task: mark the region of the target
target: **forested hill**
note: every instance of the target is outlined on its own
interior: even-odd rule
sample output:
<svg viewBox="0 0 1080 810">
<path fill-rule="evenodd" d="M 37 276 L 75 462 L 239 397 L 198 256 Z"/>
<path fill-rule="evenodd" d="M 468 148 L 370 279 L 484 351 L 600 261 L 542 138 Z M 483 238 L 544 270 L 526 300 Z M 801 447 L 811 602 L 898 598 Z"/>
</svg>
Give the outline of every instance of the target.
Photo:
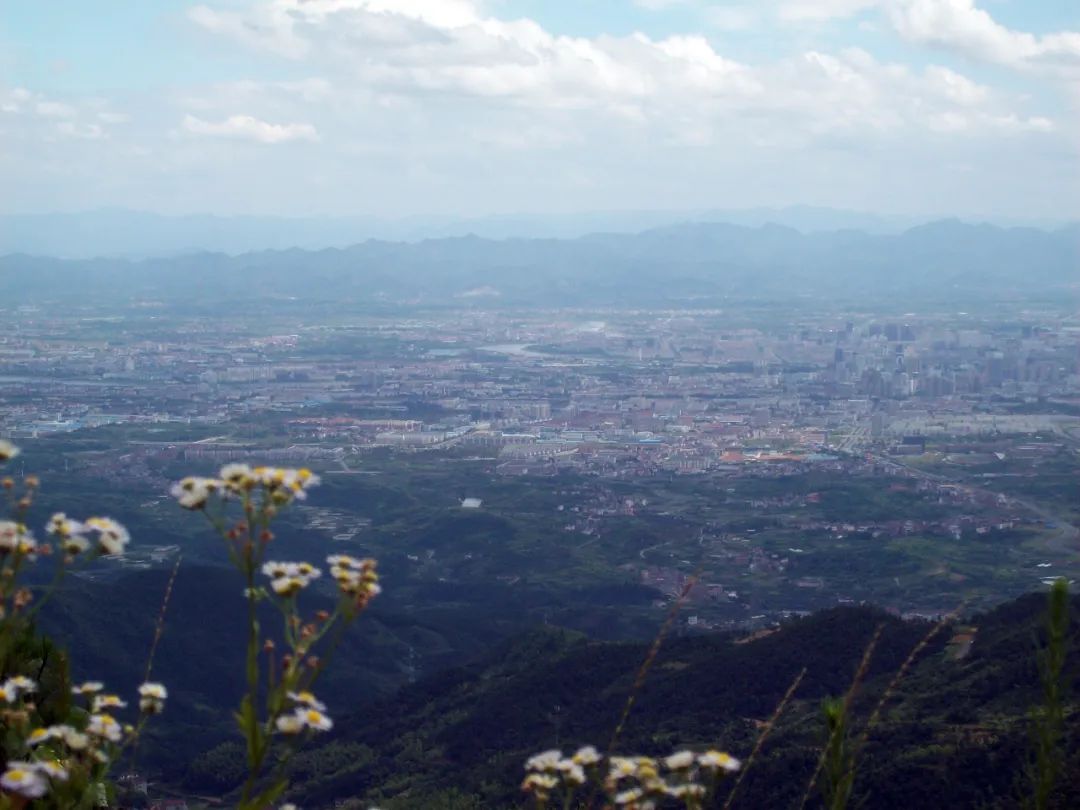
<svg viewBox="0 0 1080 810">
<path fill-rule="evenodd" d="M 598 234 L 572 239 L 484 239 L 474 236 L 409 243 L 370 241 L 343 249 L 265 251 L 235 255 L 203 253 L 135 261 L 108 259 L 69 261 L 20 255 L 0 256 L 0 294 L 18 303 L 89 300 L 223 305 L 250 299 L 283 302 L 340 302 L 447 304 L 582 305 L 707 304 L 765 295 L 784 298 L 826 295 L 848 298 L 895 296 L 951 301 L 1041 299 L 1076 296 L 1080 282 L 1080 225 L 1056 231 L 972 225 L 950 220 L 923 225 L 898 234 L 873 234 L 852 230 L 804 234 L 775 224 L 754 228 L 715 223 L 689 223 L 632 234 Z"/>
<path fill-rule="evenodd" d="M 608 743 L 648 644 L 599 643 L 549 627 L 518 638 L 480 662 L 429 677 L 357 716 L 342 720 L 328 742 L 302 756 L 295 766 L 295 798 L 307 806 L 328 806 L 335 800 L 352 796 L 385 808 L 478 808 L 519 806 L 522 763 L 529 754 L 549 748 Z M 769 716 L 802 666 L 808 669 L 792 703 L 748 775 L 735 806 L 747 808 L 798 807 L 824 738 L 819 704 L 824 696 L 844 694 L 877 625 L 885 626 L 855 708 L 854 734 L 858 735 L 889 681 L 931 625 L 904 622 L 870 608 L 838 608 L 794 621 L 771 634 L 748 641 L 728 636 L 696 636 L 670 639 L 655 662 L 617 747 L 621 753 L 665 754 L 683 746 L 718 746 L 744 758 L 753 746 L 760 722 Z M 924 651 L 894 694 L 861 757 L 855 793 L 872 808 L 1018 807 L 1030 738 L 1028 713 L 1039 698 L 1035 651 L 1045 599 L 1034 594 L 944 630 Z M 1067 710 L 1066 776 L 1054 807 L 1080 807 L 1080 733 L 1075 692 Z M 199 760 L 191 771 L 192 787 L 209 787 L 231 753 L 226 746 Z M 1074 600 L 1069 673 L 1080 669 L 1080 601 Z M 973 632 L 975 641 L 965 650 L 962 640 Z"/>
</svg>

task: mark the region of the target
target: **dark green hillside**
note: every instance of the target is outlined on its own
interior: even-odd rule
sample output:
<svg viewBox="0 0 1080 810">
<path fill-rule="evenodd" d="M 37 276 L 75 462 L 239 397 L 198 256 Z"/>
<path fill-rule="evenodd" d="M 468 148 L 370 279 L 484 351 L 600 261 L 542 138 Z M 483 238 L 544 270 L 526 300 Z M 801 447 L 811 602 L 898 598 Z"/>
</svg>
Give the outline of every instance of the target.
<svg viewBox="0 0 1080 810">
<path fill-rule="evenodd" d="M 513 590 L 493 578 L 490 582 L 422 581 L 389 589 L 349 633 L 319 688 L 335 717 L 343 717 L 395 692 L 421 674 L 441 671 L 477 657 L 508 637 L 539 623 L 538 614 L 548 615 L 554 624 L 576 624 L 594 636 L 629 635 L 629 622 L 619 615 L 630 606 L 648 605 L 656 592 L 639 585 L 597 585 L 590 589 L 521 584 Z M 179 569 L 154 667 L 154 675 L 170 686 L 169 716 L 150 726 L 147 739 L 140 747 L 140 766 L 172 780 L 181 777 L 195 758 L 217 744 L 234 738 L 235 728 L 231 714 L 240 698 L 246 624 L 241 579 L 232 569 L 184 562 Z M 70 576 L 42 613 L 41 628 L 70 651 L 75 679 L 101 680 L 117 691 L 130 693 L 143 679 L 147 655 L 170 573 L 168 569 L 123 571 L 101 564 L 92 569 L 94 580 Z M 497 517 L 480 514 L 448 519 L 432 533 L 457 530 L 478 543 L 488 543 L 506 525 Z M 308 611 L 333 607 L 324 582 L 304 599 Z M 268 610 L 261 623 L 271 637 L 280 637 L 280 616 Z M 388 581 L 402 582 L 396 565 L 386 565 Z M 282 545 L 283 558 L 295 556 Z"/>
<path fill-rule="evenodd" d="M 236 674 L 242 671 L 246 620 L 241 596 L 242 582 L 233 570 L 211 566 L 183 565 L 178 572 L 154 666 L 154 676 L 169 685 L 170 697 L 169 714 L 149 727 L 148 738 L 140 748 L 140 765 L 169 777 L 178 777 L 198 755 L 220 742 L 233 739 L 236 730 L 231 716 L 243 688 Z M 437 670 L 479 654 L 528 620 L 524 609 L 508 605 L 502 592 L 489 588 L 490 593 L 469 593 L 456 602 L 448 592 L 440 595 L 440 610 L 404 615 L 391 599 L 375 604 L 350 633 L 320 687 L 336 716 L 345 715 L 397 690 L 419 672 Z M 101 680 L 111 688 L 129 695 L 144 677 L 146 660 L 170 571 L 160 569 L 125 573 L 107 572 L 110 578 L 96 581 L 68 578 L 61 593 L 43 610 L 42 630 L 63 642 L 71 654 L 74 678 Z M 268 610 L 262 618 L 262 626 L 273 638 L 280 635 L 280 616 Z M 332 607 L 331 599 L 312 594 L 306 604 L 311 611 Z M 490 623 L 481 618 L 500 609 L 503 621 Z"/>
<path fill-rule="evenodd" d="M 516 639 L 482 661 L 422 680 L 388 701 L 342 722 L 326 745 L 303 756 L 297 765 L 295 797 L 308 807 L 328 806 L 333 800 L 354 795 L 386 807 L 434 806 L 445 791 L 461 791 L 483 807 L 515 806 L 522 762 L 531 753 L 555 746 L 607 745 L 647 645 L 599 642 L 557 629 L 542 629 Z M 663 754 L 681 746 L 717 745 L 745 757 L 756 739 L 755 721 L 767 717 L 802 666 L 808 670 L 796 698 L 742 787 L 740 807 L 798 807 L 821 743 L 820 699 L 844 692 L 877 624 L 885 624 L 856 713 L 857 734 L 892 676 L 930 625 L 904 622 L 867 607 L 829 610 L 791 623 L 772 634 L 743 644 L 728 636 L 685 637 L 668 641 L 656 662 L 618 746 L 621 752 Z M 1044 599 L 1032 595 L 970 620 L 978 630 L 970 653 L 957 661 L 949 627 L 927 648 L 895 695 L 865 750 L 855 790 L 873 808 L 1016 806 L 1027 741 L 1026 715 L 1038 693 L 1033 651 Z M 1066 735 L 1072 773 L 1080 772 L 1080 730 L 1073 721 Z M 1071 776 L 1061 788 L 1060 807 L 1080 807 L 1080 782 Z M 1071 672 L 1077 672 L 1080 634 L 1074 621 Z"/>
</svg>

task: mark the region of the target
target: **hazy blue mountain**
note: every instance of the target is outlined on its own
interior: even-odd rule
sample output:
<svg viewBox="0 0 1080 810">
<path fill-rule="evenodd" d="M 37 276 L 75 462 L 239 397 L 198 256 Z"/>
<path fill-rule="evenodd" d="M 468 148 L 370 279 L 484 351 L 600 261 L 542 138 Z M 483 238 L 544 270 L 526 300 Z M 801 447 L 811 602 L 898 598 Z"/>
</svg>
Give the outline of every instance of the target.
<svg viewBox="0 0 1080 810">
<path fill-rule="evenodd" d="M 72 213 L 0 215 L 0 254 L 17 253 L 68 258 L 119 257 L 142 258 L 205 251 L 233 254 L 268 249 L 345 247 L 368 239 L 407 241 L 475 235 L 495 239 L 520 238 L 574 238 L 597 232 L 631 233 L 689 222 L 707 222 L 760 227 L 774 222 L 807 233 L 852 229 L 881 234 L 896 233 L 924 222 L 926 218 L 887 216 L 811 206 L 736 210 L 627 211 L 562 214 L 514 214 L 476 218 L 446 217 L 413 217 L 398 219 L 371 217 L 312 217 L 302 218 L 200 215 L 166 216 L 145 212 L 109 209 Z"/>
<path fill-rule="evenodd" d="M 305 301 L 410 302 L 437 304 L 497 299 L 505 303 L 549 305 L 672 304 L 719 302 L 758 296 L 921 297 L 954 300 L 1075 297 L 1080 286 L 1080 229 L 1072 227 L 1056 231 L 974 225 L 946 219 L 895 234 L 874 234 L 850 230 L 806 234 L 774 223 L 756 228 L 710 223 L 680 224 L 634 234 L 600 233 L 574 239 L 485 239 L 474 235 L 409 243 L 372 240 L 343 249 L 263 251 L 231 256 L 221 253 L 199 253 L 137 261 L 114 259 L 74 261 L 13 255 L 0 259 L 0 294 L 21 302 L 100 297 L 214 303 L 249 297 L 256 278 L 259 297 Z"/>
</svg>

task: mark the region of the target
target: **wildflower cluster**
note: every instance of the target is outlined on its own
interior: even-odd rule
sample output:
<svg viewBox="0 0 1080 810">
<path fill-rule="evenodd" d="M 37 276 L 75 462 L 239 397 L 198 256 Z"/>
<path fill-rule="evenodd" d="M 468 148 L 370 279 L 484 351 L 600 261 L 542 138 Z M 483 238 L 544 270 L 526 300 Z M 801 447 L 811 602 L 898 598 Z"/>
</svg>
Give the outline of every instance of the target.
<svg viewBox="0 0 1080 810">
<path fill-rule="evenodd" d="M 315 731 L 329 731 L 333 725 L 332 720 L 325 714 L 326 706 L 310 692 L 306 691 L 298 693 L 289 691 L 286 696 L 293 707 L 291 712 L 278 717 L 276 722 L 277 732 L 288 735 L 296 735 L 308 730 Z"/>
<path fill-rule="evenodd" d="M 54 555 L 52 543 L 39 541 L 29 525 L 29 514 L 40 483 L 36 476 L 26 475 L 19 484 L 10 476 L 0 479 L 0 486 L 8 495 L 9 518 L 0 520 L 0 671 L 7 671 L 5 661 L 12 639 L 27 630 L 29 621 L 58 585 L 68 566 L 80 558 L 86 561 L 102 556 L 122 554 L 131 540 L 125 526 L 110 518 L 97 516 L 80 521 L 61 513 L 54 514 L 45 525 L 45 533 L 52 537 L 61 553 Z M 27 609 L 33 601 L 33 592 L 19 582 L 25 565 L 47 556 L 54 556 L 57 562 L 52 586 L 33 609 Z M 7 440 L 0 440 L 0 464 L 18 456 L 20 450 Z"/>
<path fill-rule="evenodd" d="M 346 555 L 331 555 L 327 559 L 331 575 L 337 584 L 342 595 L 354 600 L 356 608 L 362 608 L 382 590 L 378 583 L 377 564 L 375 560 L 370 558 L 356 559 Z"/>
<path fill-rule="evenodd" d="M 308 562 L 267 562 L 262 567 L 262 573 L 271 579 L 271 589 L 279 596 L 292 597 L 321 576 L 321 571 Z"/>
<path fill-rule="evenodd" d="M 162 698 L 152 707 L 144 707 L 140 701 L 140 718 L 135 725 L 118 721 L 112 712 L 126 708 L 128 704 L 118 695 L 104 693 L 101 682 L 88 682 L 71 688 L 71 693 L 85 703 L 81 711 L 73 711 L 67 723 L 40 725 L 35 722 L 37 714 L 33 696 L 39 691 L 37 682 L 23 676 L 14 676 L 0 684 L 0 706 L 6 731 L 5 746 L 10 756 L 0 777 L 0 789 L 10 796 L 41 800 L 44 806 L 63 808 L 82 806 L 85 797 L 100 796 L 107 773 L 126 747 L 134 742 L 150 714 L 159 713 L 164 707 L 165 688 L 159 684 L 145 683 L 138 690 L 158 693 Z"/>
<path fill-rule="evenodd" d="M 595 781 L 602 758 L 595 748 L 588 746 L 580 749 L 571 757 L 564 758 L 560 750 L 551 750 L 531 757 L 526 763 L 527 775 L 522 785 L 522 789 L 531 794 L 541 807 L 551 798 L 553 792 L 560 791 L 565 795 L 567 804 L 575 792 L 589 781 Z"/>
<path fill-rule="evenodd" d="M 336 608 L 305 615 L 300 606 L 300 593 L 316 587 L 324 572 L 310 562 L 267 560 L 269 546 L 275 538 L 270 525 L 285 507 L 304 498 L 320 480 L 311 470 L 259 467 L 235 463 L 223 466 L 216 477 L 186 477 L 172 487 L 172 494 L 182 508 L 203 513 L 222 538 L 231 560 L 245 577 L 244 595 L 248 602 L 247 693 L 236 716 L 248 750 L 249 775 L 241 791 L 239 807 L 262 810 L 278 800 L 287 786 L 286 765 L 302 741 L 314 733 L 327 731 L 334 725 L 323 704 L 310 692 L 326 660 L 315 653 L 325 646 L 327 654 L 340 639 L 342 629 L 358 617 L 380 590 L 375 560 L 333 555 L 326 558 L 336 597 Z M 260 624 L 260 603 L 269 601 L 283 618 L 280 640 L 264 636 Z M 284 646 L 279 658 L 278 643 Z"/>
<path fill-rule="evenodd" d="M 604 806 L 637 810 L 652 810 L 663 807 L 684 807 L 688 810 L 699 810 L 712 797 L 723 778 L 742 767 L 740 761 L 724 752 L 711 750 L 698 754 L 684 749 L 660 760 L 648 757 L 603 757 L 591 746 L 586 746 L 566 758 L 558 749 L 532 756 L 525 764 L 527 773 L 521 788 L 531 796 L 537 808 L 546 807 L 557 795 L 565 806 L 591 807 L 591 801 L 581 796 L 605 797 Z"/>
<path fill-rule="evenodd" d="M 0 718 L 3 730 L 2 747 L 6 760 L 0 778 L 0 806 L 23 806 L 26 800 L 35 800 L 35 807 L 69 808 L 99 802 L 109 768 L 136 737 L 149 716 L 163 711 L 166 692 L 161 684 L 147 683 L 140 686 L 139 719 L 134 725 L 116 720 L 115 713 L 129 705 L 119 695 L 103 693 L 103 684 L 91 681 L 70 689 L 73 696 L 84 704 L 73 709 L 67 699 L 56 695 L 68 690 L 65 672 L 49 670 L 48 689 L 24 674 L 13 674 L 0 683 Z M 32 622 L 36 614 L 54 592 L 72 563 L 123 553 L 131 540 L 128 531 L 118 521 L 101 516 L 78 520 L 56 512 L 44 526 L 52 542 L 39 542 L 29 525 L 29 513 L 40 484 L 36 477 L 30 474 L 17 483 L 11 476 L 0 479 L 0 486 L 9 498 L 9 519 L 0 520 L 0 673 L 46 672 L 44 655 L 39 662 L 27 660 L 27 649 L 36 649 L 44 643 L 36 636 Z M 52 584 L 36 602 L 32 590 L 19 582 L 27 564 L 51 555 L 57 562 Z M 0 440 L 0 465 L 20 455 L 20 450 L 7 440 Z"/>
<path fill-rule="evenodd" d="M 127 530 L 119 523 L 109 518 L 93 517 L 81 522 L 68 518 L 64 513 L 56 513 L 46 525 L 46 532 L 56 537 L 58 546 L 66 555 L 65 562 L 72 562 L 74 558 L 91 550 L 98 555 L 117 555 L 123 553 L 130 540 Z M 0 555 L 14 559 L 21 558 L 33 563 L 39 553 L 48 554 L 52 551 L 51 547 L 39 544 L 32 531 L 25 523 L 15 520 L 0 520 Z"/>
<path fill-rule="evenodd" d="M 295 500 L 306 499 L 307 490 L 319 483 L 319 478 L 308 469 L 295 469 L 264 467 L 251 467 L 245 464 L 234 463 L 226 465 L 221 469 L 218 478 L 189 476 L 174 485 L 171 492 L 183 508 L 194 510 L 204 510 L 215 495 L 224 498 L 241 498 L 257 490 L 261 491 L 268 503 L 280 508 Z"/>
</svg>

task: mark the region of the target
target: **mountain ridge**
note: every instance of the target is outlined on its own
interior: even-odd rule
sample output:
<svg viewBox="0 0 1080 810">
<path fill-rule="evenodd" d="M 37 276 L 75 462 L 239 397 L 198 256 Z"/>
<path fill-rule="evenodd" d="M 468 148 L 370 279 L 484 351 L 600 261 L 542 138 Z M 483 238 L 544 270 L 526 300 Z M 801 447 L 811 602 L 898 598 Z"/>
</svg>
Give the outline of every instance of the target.
<svg viewBox="0 0 1080 810">
<path fill-rule="evenodd" d="M 111 296 L 121 289 L 130 300 L 151 299 L 180 302 L 249 300 L 260 295 L 304 300 L 406 301 L 443 306 L 478 288 L 490 288 L 504 303 L 554 306 L 569 300 L 586 305 L 709 302 L 768 295 L 921 296 L 967 298 L 1077 295 L 1080 279 L 1080 227 L 1052 231 L 979 225 L 943 220 L 891 235 L 839 231 L 805 234 L 784 226 L 766 225 L 756 228 L 714 223 L 684 223 L 631 234 L 595 233 L 573 239 L 488 239 L 473 235 L 408 242 L 370 240 L 343 248 L 267 250 L 233 256 L 210 252 L 136 261 L 104 259 L 72 260 L 15 255 L 0 257 L 0 291 L 23 303 L 77 296 Z"/>
<path fill-rule="evenodd" d="M 23 252 L 34 254 L 57 253 L 65 258 L 120 257 L 163 257 L 202 250 L 222 251 L 233 255 L 268 247 L 285 248 L 292 245 L 313 249 L 329 246 L 344 246 L 372 237 L 406 242 L 475 232 L 489 238 L 572 238 L 594 232 L 636 232 L 684 221 L 714 221 L 755 227 L 773 221 L 807 232 L 852 228 L 878 233 L 891 233 L 934 218 L 929 216 L 885 215 L 819 206 L 793 205 L 742 209 L 633 210 L 584 212 L 563 214 L 521 213 L 480 216 L 413 216 L 398 218 L 375 216 L 287 216 L 194 214 L 172 215 L 119 208 L 104 208 L 73 212 L 0 214 L 0 254 Z"/>
<path fill-rule="evenodd" d="M 736 807 L 797 807 L 824 737 L 818 708 L 824 696 L 844 694 L 877 627 L 884 628 L 854 707 L 856 736 L 879 701 L 886 700 L 879 724 L 869 733 L 855 792 L 876 808 L 931 807 L 1016 807 L 1020 768 L 1027 743 L 1028 710 L 1039 700 L 1035 646 L 1046 598 L 1033 593 L 947 627 L 921 650 L 909 672 L 887 699 L 883 697 L 893 676 L 933 624 L 904 622 L 873 607 L 839 607 L 788 622 L 770 635 L 738 645 L 731 635 L 695 635 L 667 640 L 638 695 L 617 751 L 662 755 L 681 747 L 721 747 L 745 758 L 768 717 L 802 666 L 807 671 L 788 709 L 747 778 Z M 301 772 L 321 756 L 339 766 L 300 778 L 292 794 L 307 805 L 320 806 L 349 795 L 391 810 L 410 806 L 519 807 L 517 786 L 525 756 L 554 746 L 569 751 L 582 744 L 606 745 L 649 644 L 593 641 L 553 628 L 540 628 L 509 641 L 472 664 L 432 675 L 344 721 L 330 739 L 303 757 Z M 1055 807 L 1071 807 L 1080 795 L 1080 727 L 1071 721 L 1063 744 L 1067 773 Z M 959 657 L 948 639 L 969 623 L 978 629 L 969 655 Z M 1068 672 L 1075 677 L 1080 664 L 1080 629 L 1073 621 Z M 349 763 L 334 754 L 343 745 L 363 754 Z M 1080 598 L 1072 599 L 1073 616 L 1080 612 Z"/>
</svg>

